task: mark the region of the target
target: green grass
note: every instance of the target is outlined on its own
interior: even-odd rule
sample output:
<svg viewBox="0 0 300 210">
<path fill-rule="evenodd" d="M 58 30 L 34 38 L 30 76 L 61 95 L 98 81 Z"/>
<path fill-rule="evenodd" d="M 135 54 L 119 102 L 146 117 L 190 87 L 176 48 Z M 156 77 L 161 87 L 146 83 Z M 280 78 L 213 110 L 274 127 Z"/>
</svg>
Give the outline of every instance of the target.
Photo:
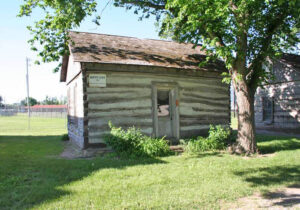
<svg viewBox="0 0 300 210">
<path fill-rule="evenodd" d="M 245 158 L 224 153 L 204 153 L 198 156 L 172 156 L 163 158 L 141 159 L 118 159 L 111 156 L 97 158 L 89 160 L 65 160 L 57 157 L 63 149 L 63 143 L 60 139 L 63 128 L 54 132 L 36 131 L 23 131 L 17 135 L 9 124 L 4 122 L 0 119 L 1 128 L 0 137 L 0 209 L 134 209 L 183 209 L 220 208 L 220 201 L 230 202 L 240 197 L 249 195 L 256 191 L 268 191 L 280 187 L 300 183 L 300 140 L 295 138 L 279 138 L 267 136 L 258 136 L 259 148 L 266 154 L 275 152 L 275 156 L 263 157 Z M 36 135 L 31 137 L 31 132 Z"/>
<path fill-rule="evenodd" d="M 66 119 L 62 118 L 52 118 L 32 117 L 30 120 L 30 130 L 28 127 L 28 119 L 27 115 L 23 114 L 18 114 L 20 115 L 9 117 L 1 117 L 0 115 L 0 135 L 34 135 L 32 136 L 41 135 L 61 135 L 67 132 L 66 127 Z"/>
<path fill-rule="evenodd" d="M 233 130 L 237 130 L 238 124 L 237 116 L 234 116 L 233 111 L 231 114 L 231 127 Z"/>
</svg>

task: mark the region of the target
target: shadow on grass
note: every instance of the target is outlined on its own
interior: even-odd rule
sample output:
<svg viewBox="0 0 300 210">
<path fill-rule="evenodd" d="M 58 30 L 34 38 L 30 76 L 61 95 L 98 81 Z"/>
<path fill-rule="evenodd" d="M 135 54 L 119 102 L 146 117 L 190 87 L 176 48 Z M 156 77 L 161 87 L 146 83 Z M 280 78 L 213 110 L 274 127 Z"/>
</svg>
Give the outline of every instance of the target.
<svg viewBox="0 0 300 210">
<path fill-rule="evenodd" d="M 153 158 L 127 159 L 97 158 L 90 160 L 81 159 L 79 160 L 68 160 L 49 157 L 61 153 L 63 144 L 61 140 L 62 136 L 0 136 L 0 158 L 1 162 L 0 167 L 0 207 L 6 209 L 23 209 L 31 208 L 44 202 L 48 202 L 72 193 L 68 191 L 60 189 L 60 187 L 75 181 L 84 179 L 94 172 L 104 169 L 108 169 L 112 168 L 121 170 L 127 167 L 139 165 L 156 164 L 164 164 L 165 162 L 161 160 Z"/>
<path fill-rule="evenodd" d="M 247 169 L 242 171 L 234 172 L 235 175 L 243 177 L 245 181 L 249 182 L 250 183 L 254 186 L 261 186 L 259 185 L 267 186 L 284 183 L 291 183 L 295 184 L 300 183 L 300 165 L 295 165 L 297 166 L 282 166 L 264 167 L 258 168 L 252 169 L 254 168 Z"/>
<path fill-rule="evenodd" d="M 260 152 L 260 153 L 265 154 L 271 153 L 288 150 L 293 150 L 300 149 L 300 139 L 295 138 L 291 137 L 281 137 L 273 136 L 261 135 L 257 135 L 257 138 L 258 148 Z"/>
<path fill-rule="evenodd" d="M 267 186 L 275 185 L 280 184 L 288 184 L 292 183 L 293 184 L 281 191 L 277 191 L 273 192 L 267 191 L 262 194 L 264 198 L 269 200 L 271 206 L 275 206 L 292 207 L 300 203 L 300 185 L 299 187 L 300 179 L 300 164 L 295 166 L 278 166 L 247 169 L 247 170 L 236 172 L 234 174 L 243 178 L 247 182 L 251 183 L 252 187 Z"/>
<path fill-rule="evenodd" d="M 263 197 L 270 200 L 276 200 L 273 202 L 273 206 L 275 206 L 292 207 L 296 205 L 300 204 L 300 186 L 299 184 L 297 185 L 292 185 L 288 186 L 285 190 L 282 190 L 274 192 L 268 192 L 263 194 Z"/>
<path fill-rule="evenodd" d="M 192 158 L 198 158 L 213 157 L 211 156 L 218 157 L 223 157 L 223 153 L 218 151 L 213 151 L 215 152 L 202 152 L 198 154 L 190 154 L 186 156 L 187 159 Z"/>
</svg>

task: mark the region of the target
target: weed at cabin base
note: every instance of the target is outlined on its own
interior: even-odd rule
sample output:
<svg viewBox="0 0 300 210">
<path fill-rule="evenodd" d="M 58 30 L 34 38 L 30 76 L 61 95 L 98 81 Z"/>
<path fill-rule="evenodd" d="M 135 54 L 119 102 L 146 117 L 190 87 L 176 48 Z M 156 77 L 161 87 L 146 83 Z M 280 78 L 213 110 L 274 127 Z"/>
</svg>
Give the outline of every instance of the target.
<svg viewBox="0 0 300 210">
<path fill-rule="evenodd" d="M 163 138 L 154 138 L 141 134 L 141 130 L 134 128 L 136 127 L 131 127 L 126 130 L 119 128 L 115 127 L 110 123 L 108 124 L 111 129 L 110 134 L 105 136 L 104 139 L 105 141 L 118 155 L 128 157 L 154 157 L 165 156 L 170 155 L 175 153 L 170 149 L 167 141 Z"/>
<path fill-rule="evenodd" d="M 224 150 L 229 143 L 231 135 L 230 129 L 228 128 L 224 128 L 223 126 L 219 125 L 213 126 L 215 125 L 210 125 L 209 133 L 208 137 L 205 138 L 200 136 L 195 139 L 180 140 L 180 142 L 184 149 L 184 152 L 190 154 L 195 154 L 207 151 L 213 151 Z"/>
</svg>

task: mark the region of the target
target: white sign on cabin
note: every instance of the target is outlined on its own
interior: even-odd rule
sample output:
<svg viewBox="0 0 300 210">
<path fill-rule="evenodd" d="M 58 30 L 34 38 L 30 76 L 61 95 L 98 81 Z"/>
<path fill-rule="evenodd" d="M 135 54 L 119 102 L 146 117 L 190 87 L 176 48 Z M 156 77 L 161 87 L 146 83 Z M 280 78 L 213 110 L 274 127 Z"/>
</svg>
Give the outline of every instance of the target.
<svg viewBox="0 0 300 210">
<path fill-rule="evenodd" d="M 89 74 L 89 86 L 92 87 L 106 87 L 106 75 L 104 74 Z"/>
</svg>

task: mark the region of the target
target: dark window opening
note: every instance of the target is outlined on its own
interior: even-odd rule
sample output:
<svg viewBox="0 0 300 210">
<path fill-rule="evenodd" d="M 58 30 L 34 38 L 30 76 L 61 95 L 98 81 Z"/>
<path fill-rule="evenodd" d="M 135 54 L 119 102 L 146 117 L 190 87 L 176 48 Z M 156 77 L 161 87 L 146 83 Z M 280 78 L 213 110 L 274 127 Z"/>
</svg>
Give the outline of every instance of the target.
<svg viewBox="0 0 300 210">
<path fill-rule="evenodd" d="M 264 103 L 262 103 L 263 109 L 263 121 L 272 122 L 273 122 L 273 99 L 271 98 L 264 97 L 262 102 Z"/>
<path fill-rule="evenodd" d="M 169 116 L 170 112 L 169 107 L 169 95 L 170 91 L 168 90 L 158 90 L 157 93 L 157 115 L 160 116 Z"/>
</svg>

